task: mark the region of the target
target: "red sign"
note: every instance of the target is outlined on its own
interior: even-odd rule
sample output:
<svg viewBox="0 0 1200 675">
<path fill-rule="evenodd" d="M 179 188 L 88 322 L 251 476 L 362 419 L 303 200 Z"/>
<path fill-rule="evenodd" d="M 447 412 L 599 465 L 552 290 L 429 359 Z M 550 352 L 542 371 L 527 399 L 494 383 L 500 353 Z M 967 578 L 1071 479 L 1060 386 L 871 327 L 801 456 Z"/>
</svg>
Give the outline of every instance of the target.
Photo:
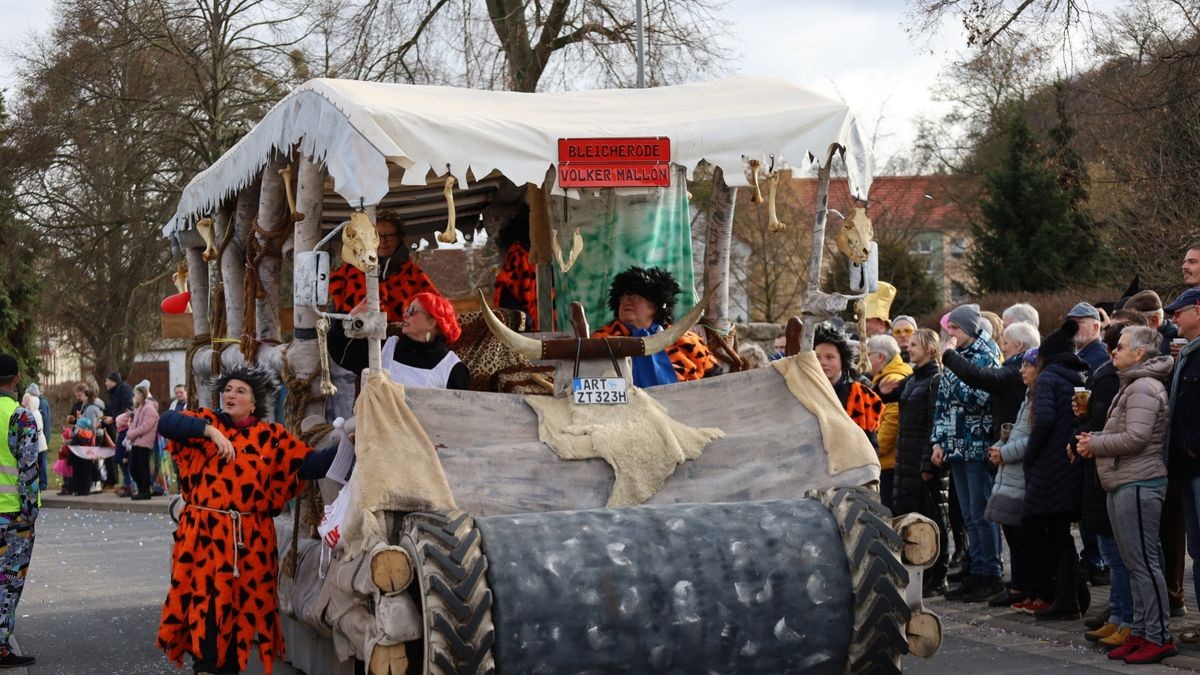
<svg viewBox="0 0 1200 675">
<path fill-rule="evenodd" d="M 560 186 L 567 188 L 656 187 L 666 187 L 670 185 L 670 138 L 653 138 L 559 139 L 559 156 L 558 177 Z"/>
</svg>

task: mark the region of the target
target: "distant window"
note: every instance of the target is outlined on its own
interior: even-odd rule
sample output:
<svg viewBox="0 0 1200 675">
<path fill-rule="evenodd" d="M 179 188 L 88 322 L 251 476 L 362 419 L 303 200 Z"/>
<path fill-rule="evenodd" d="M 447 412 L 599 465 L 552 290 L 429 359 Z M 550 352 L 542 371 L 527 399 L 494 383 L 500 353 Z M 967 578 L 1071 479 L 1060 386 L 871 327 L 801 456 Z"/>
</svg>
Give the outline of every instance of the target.
<svg viewBox="0 0 1200 675">
<path fill-rule="evenodd" d="M 917 253 L 927 254 L 932 252 L 933 248 L 933 244 L 932 240 L 925 239 L 917 242 Z"/>
<path fill-rule="evenodd" d="M 966 297 L 967 291 L 964 285 L 956 281 L 951 283 L 951 295 L 952 301 L 957 302 Z"/>
<path fill-rule="evenodd" d="M 955 257 L 962 257 L 965 253 L 967 243 L 965 239 L 959 238 L 955 238 L 951 240 L 950 247 L 950 254 Z"/>
</svg>

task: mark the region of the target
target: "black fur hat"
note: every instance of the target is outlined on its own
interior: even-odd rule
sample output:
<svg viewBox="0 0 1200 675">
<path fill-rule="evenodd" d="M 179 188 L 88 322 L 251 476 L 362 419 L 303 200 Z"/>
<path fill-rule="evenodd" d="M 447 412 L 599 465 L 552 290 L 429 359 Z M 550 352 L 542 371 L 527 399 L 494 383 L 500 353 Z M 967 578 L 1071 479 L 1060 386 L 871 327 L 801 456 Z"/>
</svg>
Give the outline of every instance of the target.
<svg viewBox="0 0 1200 675">
<path fill-rule="evenodd" d="M 1069 319 L 1064 322 L 1060 328 L 1046 336 L 1042 341 L 1038 353 L 1039 359 L 1044 362 L 1055 356 L 1074 352 L 1074 338 L 1079 329 L 1079 323 Z"/>
<path fill-rule="evenodd" d="M 274 373 L 264 368 L 242 365 L 221 375 L 214 381 L 213 390 L 214 408 L 218 407 L 220 394 L 231 380 L 239 380 L 249 384 L 254 394 L 255 407 L 253 412 L 254 416 L 260 419 L 266 419 L 273 410 L 280 387 L 280 381 Z"/>
<path fill-rule="evenodd" d="M 826 322 L 824 322 L 816 326 L 814 333 L 814 347 L 821 344 L 829 344 L 834 346 L 838 351 L 842 364 L 842 371 L 851 371 L 855 362 L 853 350 L 850 346 L 848 336 L 843 331 Z"/>
<path fill-rule="evenodd" d="M 627 294 L 639 295 L 655 306 L 655 322 L 664 325 L 672 322 L 677 296 L 682 289 L 669 272 L 659 267 L 645 268 L 633 266 L 622 272 L 617 274 L 612 283 L 609 294 L 609 307 L 614 317 L 618 314 L 621 297 Z"/>
</svg>

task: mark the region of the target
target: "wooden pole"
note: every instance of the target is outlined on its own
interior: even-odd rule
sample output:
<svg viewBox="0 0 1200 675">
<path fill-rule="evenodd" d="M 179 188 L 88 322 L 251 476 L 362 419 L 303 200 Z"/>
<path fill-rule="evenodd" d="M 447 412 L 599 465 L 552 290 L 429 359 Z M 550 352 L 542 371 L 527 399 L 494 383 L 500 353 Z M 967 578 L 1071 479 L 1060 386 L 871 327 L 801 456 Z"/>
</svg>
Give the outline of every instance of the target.
<svg viewBox="0 0 1200 675">
<path fill-rule="evenodd" d="M 281 339 L 280 316 L 280 281 L 281 259 L 278 253 L 283 242 L 278 236 L 285 224 L 290 225 L 290 216 L 287 206 L 283 181 L 278 171 L 288 162 L 285 158 L 276 158 L 269 162 L 262 175 L 258 207 L 258 223 L 257 242 L 260 250 L 267 249 L 258 264 L 258 271 L 260 292 L 256 304 L 257 327 L 254 334 L 258 340 L 278 343 Z"/>
<path fill-rule="evenodd" d="M 294 309 L 295 336 L 284 355 L 289 369 L 295 378 L 302 381 L 312 378 L 309 397 L 301 418 L 323 414 L 325 402 L 320 396 L 320 380 L 312 376 L 318 372 L 321 357 L 315 331 L 318 318 L 315 308 L 296 305 Z M 294 253 L 313 251 L 321 236 L 320 226 L 322 214 L 326 173 L 321 165 L 302 157 L 299 161 L 296 196 L 297 211 L 304 216 L 295 225 Z"/>
<path fill-rule="evenodd" d="M 806 290 L 806 302 L 820 292 L 824 245 L 828 206 L 828 190 L 831 177 L 832 159 L 840 146 L 835 143 L 829 146 L 825 160 L 818 172 L 818 184 L 809 268 L 809 278 Z M 805 329 L 801 337 L 801 351 L 812 351 L 816 325 L 820 322 L 820 318 L 807 310 L 804 314 Z"/>
<path fill-rule="evenodd" d="M 189 247 L 185 251 L 188 267 L 188 282 L 191 299 L 193 326 L 194 335 L 202 335 L 210 333 L 209 304 L 209 279 L 207 263 L 202 259 L 203 248 Z"/>
<path fill-rule="evenodd" d="M 736 188 L 729 188 L 724 180 L 722 168 L 715 166 L 712 179 L 712 192 L 709 211 L 706 218 L 707 224 L 705 251 L 704 292 L 711 295 L 706 309 L 705 322 L 721 331 L 726 331 L 729 324 L 729 280 L 730 254 L 736 194 Z"/>
<path fill-rule="evenodd" d="M 242 258 L 242 241 L 237 238 L 237 228 L 234 222 L 235 210 L 234 205 L 225 205 L 218 209 L 214 222 L 214 243 L 220 249 L 227 236 L 232 237 L 224 247 L 219 263 L 224 289 L 223 299 L 227 331 L 236 334 L 240 329 L 243 319 L 243 282 L 244 266 Z M 232 235 L 229 228 L 233 228 Z"/>
<path fill-rule="evenodd" d="M 222 272 L 225 291 L 226 314 L 228 318 L 229 331 L 236 336 L 240 334 L 244 321 L 244 298 L 245 248 L 248 236 L 252 235 L 252 226 L 257 213 L 261 181 L 257 179 L 239 193 L 235 202 L 233 222 L 234 230 L 233 239 L 222 257 Z"/>
</svg>

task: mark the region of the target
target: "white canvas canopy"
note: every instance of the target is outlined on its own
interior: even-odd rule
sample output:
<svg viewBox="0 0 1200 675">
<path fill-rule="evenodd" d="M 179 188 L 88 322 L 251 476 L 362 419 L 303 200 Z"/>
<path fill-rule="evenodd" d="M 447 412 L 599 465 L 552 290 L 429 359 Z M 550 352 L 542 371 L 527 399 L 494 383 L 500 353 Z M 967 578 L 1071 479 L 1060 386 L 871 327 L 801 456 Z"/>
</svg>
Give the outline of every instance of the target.
<svg viewBox="0 0 1200 675">
<path fill-rule="evenodd" d="M 807 175 L 833 142 L 842 146 L 852 195 L 865 200 L 872 176 L 872 159 L 854 117 L 845 104 L 784 81 L 752 78 L 729 79 L 668 87 L 536 94 L 328 79 L 309 80 L 282 100 L 238 143 L 185 187 L 175 216 L 162 230 L 166 236 L 216 209 L 219 204 L 253 181 L 274 153 L 297 151 L 325 164 L 337 193 L 353 206 L 378 204 L 388 192 L 388 162 L 404 169 L 403 185 L 425 185 L 428 172 L 443 176 L 448 170 L 466 187 L 469 172 L 478 179 L 496 170 L 518 185 L 544 182 L 547 170 L 556 163 L 558 138 L 669 137 L 673 161 L 691 173 L 702 159 L 722 168 L 729 186 L 748 185 L 742 159 L 774 160 L 776 167 L 792 168 L 796 176 Z"/>
</svg>

